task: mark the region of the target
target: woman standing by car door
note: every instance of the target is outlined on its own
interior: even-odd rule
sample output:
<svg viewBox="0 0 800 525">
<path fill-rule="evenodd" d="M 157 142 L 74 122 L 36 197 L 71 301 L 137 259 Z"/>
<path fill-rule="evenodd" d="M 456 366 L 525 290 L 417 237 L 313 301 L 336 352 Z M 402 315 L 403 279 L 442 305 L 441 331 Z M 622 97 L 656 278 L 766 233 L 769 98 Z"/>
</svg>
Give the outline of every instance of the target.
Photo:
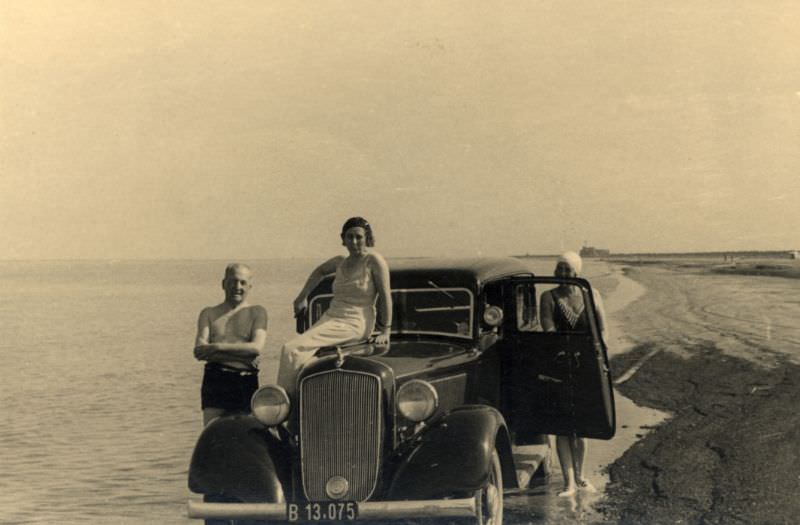
<svg viewBox="0 0 800 525">
<path fill-rule="evenodd" d="M 581 331 L 588 331 L 589 322 L 582 292 L 579 287 L 563 282 L 557 287 L 541 295 L 541 322 L 544 332 Z M 556 439 L 556 446 L 564 479 L 564 489 L 558 496 L 570 496 L 580 489 L 592 492 L 597 491 L 585 477 L 583 471 L 587 448 L 587 439 L 573 435 L 558 435 Z M 554 274 L 557 278 L 576 278 L 582 269 L 582 258 L 576 252 L 566 252 L 558 258 Z M 605 318 L 600 296 L 593 290 L 593 296 L 600 335 L 605 340 Z"/>
<path fill-rule="evenodd" d="M 309 330 L 287 342 L 282 348 L 277 383 L 286 390 L 291 399 L 295 395 L 297 374 L 302 366 L 313 357 L 314 351 L 321 347 L 348 343 L 366 339 L 371 335 L 376 325 L 377 312 L 379 333 L 374 340 L 375 344 L 389 344 L 391 328 L 392 305 L 388 264 L 380 254 L 370 249 L 375 245 L 371 225 L 362 217 L 352 217 L 344 223 L 341 233 L 342 244 L 348 249 L 348 256 L 336 256 L 323 263 L 312 272 L 294 302 L 295 316 L 299 315 L 307 306 L 307 296 L 321 281 L 325 276 L 335 272 L 332 301 L 328 310 Z M 376 300 L 379 307 L 376 313 Z"/>
</svg>

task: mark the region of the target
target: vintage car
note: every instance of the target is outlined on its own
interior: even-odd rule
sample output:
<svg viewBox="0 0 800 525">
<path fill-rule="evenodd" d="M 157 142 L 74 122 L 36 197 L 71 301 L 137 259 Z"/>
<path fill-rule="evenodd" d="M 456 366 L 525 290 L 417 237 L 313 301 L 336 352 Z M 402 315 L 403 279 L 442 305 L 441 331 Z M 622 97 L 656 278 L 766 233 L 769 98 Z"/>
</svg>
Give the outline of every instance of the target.
<svg viewBox="0 0 800 525">
<path fill-rule="evenodd" d="M 587 280 L 535 276 L 521 260 L 510 258 L 482 258 L 465 260 L 435 259 L 389 260 L 394 311 L 390 345 L 358 344 L 320 349 L 300 373 L 296 404 L 277 385 L 262 386 L 252 398 L 252 413 L 214 419 L 201 433 L 190 463 L 189 488 L 204 498 L 189 500 L 188 515 L 214 524 L 254 520 L 292 522 L 378 520 L 438 517 L 472 517 L 480 523 L 502 524 L 504 491 L 518 490 L 528 483 L 531 468 L 546 469 L 548 449 L 545 433 L 608 439 L 615 433 L 615 412 L 605 344 L 599 336 L 591 289 Z M 536 312 L 540 293 L 561 283 L 576 286 L 582 291 L 590 328 L 587 332 L 543 332 Z M 307 311 L 297 319 L 300 333 L 319 319 L 331 301 L 331 275 L 310 294 Z M 534 446 L 543 452 L 525 455 Z"/>
</svg>

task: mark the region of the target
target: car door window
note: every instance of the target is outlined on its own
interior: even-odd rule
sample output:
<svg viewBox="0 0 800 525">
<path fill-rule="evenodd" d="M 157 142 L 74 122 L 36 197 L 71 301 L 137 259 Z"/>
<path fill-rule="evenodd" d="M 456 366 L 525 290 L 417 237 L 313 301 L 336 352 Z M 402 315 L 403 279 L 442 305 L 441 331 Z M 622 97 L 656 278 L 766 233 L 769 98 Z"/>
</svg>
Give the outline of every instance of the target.
<svg viewBox="0 0 800 525">
<path fill-rule="evenodd" d="M 549 284 L 540 284 L 537 288 L 537 302 L 539 306 L 539 325 L 541 331 L 554 331 L 560 333 L 577 333 L 584 334 L 590 331 L 588 320 L 588 303 L 586 292 L 579 285 L 566 283 L 562 285 L 569 288 L 568 292 L 564 294 L 563 289 L 557 292 L 559 285 Z"/>
<path fill-rule="evenodd" d="M 519 332 L 545 332 L 551 325 L 557 333 L 586 333 L 590 330 L 587 321 L 586 299 L 585 292 L 580 286 L 573 284 L 564 284 L 578 290 L 579 300 L 559 298 L 551 293 L 559 286 L 551 283 L 540 283 L 536 286 L 528 283 L 515 285 L 515 301 L 516 327 Z"/>
<path fill-rule="evenodd" d="M 515 289 L 516 317 L 517 330 L 521 332 L 538 332 L 542 331 L 539 321 L 535 286 L 526 282 L 525 284 L 518 284 Z"/>
</svg>

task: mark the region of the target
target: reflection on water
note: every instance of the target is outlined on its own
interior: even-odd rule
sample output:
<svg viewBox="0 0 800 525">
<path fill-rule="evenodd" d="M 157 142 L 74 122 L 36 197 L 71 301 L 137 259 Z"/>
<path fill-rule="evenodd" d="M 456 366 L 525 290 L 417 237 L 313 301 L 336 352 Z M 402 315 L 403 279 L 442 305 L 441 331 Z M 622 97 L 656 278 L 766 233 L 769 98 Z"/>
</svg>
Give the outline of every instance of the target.
<svg viewBox="0 0 800 525">
<path fill-rule="evenodd" d="M 504 516 L 506 522 L 512 524 L 551 524 L 555 525 L 583 523 L 597 523 L 602 517 L 593 509 L 601 497 L 597 494 L 590 494 L 583 492 L 579 492 L 572 496 L 560 497 L 556 494 L 563 488 L 559 476 L 555 476 L 558 480 L 518 495 L 510 495 L 506 497 Z"/>
<path fill-rule="evenodd" d="M 653 409 L 640 407 L 615 390 L 617 429 L 614 439 L 608 440 L 587 440 L 587 452 L 584 472 L 589 481 L 598 489 L 594 494 L 581 491 L 570 497 L 559 497 L 558 493 L 563 490 L 563 481 L 557 457 L 553 456 L 550 479 L 546 483 L 506 497 L 506 524 L 565 524 L 578 523 L 586 525 L 604 523 L 602 515 L 595 508 L 602 498 L 604 489 L 608 481 L 605 468 L 638 440 L 666 418 L 669 414 Z"/>
</svg>

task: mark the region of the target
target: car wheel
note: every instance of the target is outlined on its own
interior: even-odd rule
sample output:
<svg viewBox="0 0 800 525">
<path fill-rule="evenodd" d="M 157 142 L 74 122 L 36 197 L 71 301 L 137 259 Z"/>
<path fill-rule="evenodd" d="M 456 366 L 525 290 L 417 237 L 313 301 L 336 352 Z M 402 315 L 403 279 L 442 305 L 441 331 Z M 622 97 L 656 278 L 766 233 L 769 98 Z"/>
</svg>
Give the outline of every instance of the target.
<svg viewBox="0 0 800 525">
<path fill-rule="evenodd" d="M 476 496 L 478 525 L 502 525 L 503 519 L 503 484 L 502 469 L 499 455 L 496 449 L 492 453 L 490 461 L 487 484 Z"/>
</svg>

